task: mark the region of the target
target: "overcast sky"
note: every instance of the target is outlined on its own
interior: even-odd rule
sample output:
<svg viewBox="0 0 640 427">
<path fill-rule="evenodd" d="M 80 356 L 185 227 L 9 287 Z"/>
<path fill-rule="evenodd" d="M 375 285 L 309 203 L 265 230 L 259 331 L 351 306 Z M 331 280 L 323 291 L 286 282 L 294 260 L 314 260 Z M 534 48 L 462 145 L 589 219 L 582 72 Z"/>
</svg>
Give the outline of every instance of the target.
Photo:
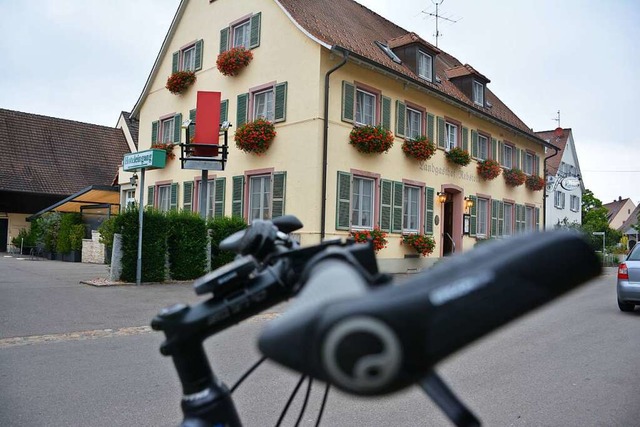
<svg viewBox="0 0 640 427">
<path fill-rule="evenodd" d="M 440 14 L 457 22 L 441 21 L 439 47 L 476 69 L 491 80 L 488 87 L 499 97 L 530 127 L 537 131 L 554 129 L 557 111 L 561 110 L 561 127 L 572 128 L 585 184 L 606 204 L 619 196 L 631 198 L 637 205 L 640 201 L 640 148 L 638 102 L 640 98 L 640 0 L 517 0 L 445 0 L 440 7 Z M 130 111 L 139 97 L 180 0 L 0 0 L 0 107 L 110 126 L 114 126 L 121 110 Z M 436 12 L 432 0 L 359 0 L 363 4 L 408 30 L 413 31 L 435 44 L 435 20 L 422 12 Z"/>
</svg>

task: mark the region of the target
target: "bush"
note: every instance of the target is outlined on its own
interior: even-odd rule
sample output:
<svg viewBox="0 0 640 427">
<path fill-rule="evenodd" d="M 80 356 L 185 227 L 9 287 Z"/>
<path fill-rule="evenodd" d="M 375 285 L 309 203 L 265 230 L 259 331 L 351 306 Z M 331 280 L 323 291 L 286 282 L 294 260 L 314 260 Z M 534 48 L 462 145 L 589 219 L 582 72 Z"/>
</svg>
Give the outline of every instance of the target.
<svg viewBox="0 0 640 427">
<path fill-rule="evenodd" d="M 112 248 L 113 246 L 114 235 L 116 231 L 116 216 L 112 216 L 103 221 L 100 225 L 97 230 L 100 235 L 99 242 L 104 245 L 108 248 Z"/>
<path fill-rule="evenodd" d="M 43 243 L 46 251 L 51 253 L 56 252 L 56 248 L 62 215 L 56 212 L 50 212 L 44 214 L 38 221 L 40 228 L 40 234 L 37 239 Z"/>
<path fill-rule="evenodd" d="M 61 219 L 57 238 L 56 243 L 56 252 L 62 254 L 66 253 L 71 252 L 72 248 L 71 238 L 72 230 L 75 225 L 81 224 L 81 214 L 77 213 L 64 213 Z"/>
<path fill-rule="evenodd" d="M 374 249 L 376 253 L 387 246 L 388 242 L 386 238 L 387 234 L 378 228 L 374 228 L 373 230 L 354 230 L 350 232 L 351 237 L 353 237 L 355 241 L 361 243 L 365 243 L 372 239 Z"/>
<path fill-rule="evenodd" d="M 514 168 L 512 169 L 508 169 L 503 172 L 503 176 L 507 185 L 515 187 L 522 185 L 526 180 L 526 176 L 522 170 Z"/>
<path fill-rule="evenodd" d="M 71 227 L 70 236 L 69 236 L 71 251 L 82 251 L 82 241 L 85 237 L 85 224 L 76 224 Z"/>
<path fill-rule="evenodd" d="M 412 140 L 406 140 L 403 142 L 402 149 L 406 156 L 414 158 L 420 161 L 424 161 L 430 159 L 436 151 L 436 146 L 431 142 L 424 136 L 421 136 Z"/>
<path fill-rule="evenodd" d="M 161 212 L 153 209 L 146 209 L 143 215 L 143 238 L 141 278 L 142 282 L 160 282 L 165 280 L 165 268 L 167 248 L 167 220 Z M 122 235 L 122 270 L 121 281 L 136 282 L 137 256 L 138 250 L 139 212 L 137 206 L 132 206 L 116 217 L 115 231 Z"/>
<path fill-rule="evenodd" d="M 244 68 L 250 63 L 253 58 L 252 52 L 242 47 L 236 47 L 219 54 L 216 63 L 217 68 L 224 76 L 235 76 Z"/>
<path fill-rule="evenodd" d="M 422 234 L 406 234 L 402 236 L 402 243 L 412 247 L 417 253 L 423 256 L 427 256 L 432 253 L 435 247 L 435 241 L 432 237 Z"/>
<path fill-rule="evenodd" d="M 274 124 L 263 118 L 259 118 L 253 121 L 248 122 L 240 126 L 236 131 L 234 138 L 236 145 L 239 149 L 248 153 L 252 153 L 260 155 L 264 153 L 268 150 L 276 135 Z"/>
<path fill-rule="evenodd" d="M 184 211 L 180 212 L 172 211 L 167 215 L 168 233 L 168 248 L 171 278 L 177 280 L 188 280 L 197 278 L 205 274 L 206 266 L 206 247 L 207 243 L 206 228 L 206 222 L 196 213 Z"/>
<path fill-rule="evenodd" d="M 477 171 L 483 180 L 491 180 L 495 178 L 500 174 L 502 170 L 499 164 L 496 160 L 490 159 L 486 159 L 486 160 L 479 162 L 477 166 Z"/>
<path fill-rule="evenodd" d="M 458 147 L 455 147 L 450 149 L 450 150 L 446 152 L 446 157 L 449 162 L 456 164 L 460 166 L 466 166 L 470 163 L 471 159 L 469 152 Z"/>
<path fill-rule="evenodd" d="M 12 245 L 17 248 L 24 247 L 32 247 L 36 245 L 36 241 L 35 237 L 31 231 L 24 228 L 19 231 L 18 235 L 12 238 L 11 241 Z"/>
<path fill-rule="evenodd" d="M 393 134 L 379 125 L 380 126 L 362 126 L 354 127 L 351 132 L 349 138 L 349 143 L 355 147 L 360 153 L 380 153 L 387 152 L 392 147 L 394 140 Z"/>
<path fill-rule="evenodd" d="M 543 178 L 539 176 L 535 175 L 531 175 L 526 178 L 525 186 L 530 190 L 535 191 L 539 191 L 543 189 L 545 185 L 545 182 Z"/>
<path fill-rule="evenodd" d="M 214 269 L 224 265 L 234 260 L 235 257 L 235 253 L 228 251 L 220 251 L 219 246 L 220 242 L 225 238 L 240 230 L 247 228 L 247 223 L 241 217 L 218 217 L 209 219 L 206 227 L 212 231 L 212 237 L 211 242 L 212 248 L 211 252 L 212 262 L 212 269 Z"/>
<path fill-rule="evenodd" d="M 192 85 L 196 82 L 196 76 L 194 71 L 177 71 L 172 74 L 168 77 L 167 82 L 165 87 L 173 94 L 177 95 L 182 93 Z"/>
</svg>

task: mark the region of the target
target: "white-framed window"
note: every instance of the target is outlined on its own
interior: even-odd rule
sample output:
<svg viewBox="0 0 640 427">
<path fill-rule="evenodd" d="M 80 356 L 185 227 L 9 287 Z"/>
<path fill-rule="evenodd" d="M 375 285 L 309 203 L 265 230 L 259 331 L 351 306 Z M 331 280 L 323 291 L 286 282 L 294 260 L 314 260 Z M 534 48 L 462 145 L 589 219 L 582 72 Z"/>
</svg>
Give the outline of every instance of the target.
<svg viewBox="0 0 640 427">
<path fill-rule="evenodd" d="M 458 146 L 458 125 L 446 121 L 445 126 L 445 135 L 446 141 L 445 139 L 446 146 L 445 148 L 447 151 Z"/>
<path fill-rule="evenodd" d="M 488 234 L 488 225 L 489 211 L 488 213 L 489 202 L 487 199 L 479 198 L 477 199 L 476 216 L 477 214 L 476 223 L 477 225 L 476 232 L 479 237 L 486 237 Z"/>
<path fill-rule="evenodd" d="M 271 191 L 271 175 L 257 175 L 249 177 L 249 220 L 266 220 L 271 219 L 270 205 Z"/>
<path fill-rule="evenodd" d="M 425 53 L 419 50 L 418 55 L 418 76 L 429 81 L 432 81 L 433 71 L 433 60 L 432 56 Z"/>
<path fill-rule="evenodd" d="M 555 207 L 560 209 L 564 209 L 565 205 L 565 193 L 561 191 L 557 190 L 556 190 L 554 194 L 554 205 Z"/>
<path fill-rule="evenodd" d="M 473 83 L 473 99 L 474 103 L 479 105 L 484 106 L 484 86 L 483 84 L 479 82 L 474 80 Z"/>
<path fill-rule="evenodd" d="M 419 228 L 420 210 L 421 202 L 420 195 L 422 190 L 418 187 L 405 185 L 403 191 L 403 232 L 418 232 Z"/>
<path fill-rule="evenodd" d="M 196 61 L 196 48 L 195 44 L 182 50 L 181 58 L 182 58 L 180 70 L 184 71 L 195 71 L 196 65 L 195 67 Z"/>
<path fill-rule="evenodd" d="M 164 185 L 158 186 L 157 207 L 161 212 L 165 212 L 169 211 L 170 207 L 170 203 L 171 185 Z"/>
<path fill-rule="evenodd" d="M 504 209 L 503 211 L 504 215 L 503 228 L 502 232 L 503 236 L 511 236 L 513 233 L 513 221 L 514 205 L 510 203 L 504 203 Z"/>
<path fill-rule="evenodd" d="M 363 90 L 357 87 L 356 92 L 356 111 L 355 118 L 356 124 L 374 126 L 376 121 L 376 95 Z"/>
<path fill-rule="evenodd" d="M 253 93 L 253 119 L 263 118 L 269 121 L 273 122 L 275 115 L 275 106 L 274 89 L 269 87 L 269 89 Z"/>
<path fill-rule="evenodd" d="M 578 212 L 580 209 L 580 200 L 579 196 L 573 195 L 571 195 L 570 198 L 570 207 L 571 211 L 576 212 Z"/>
<path fill-rule="evenodd" d="M 535 211 L 533 207 L 529 206 L 525 206 L 525 231 L 530 232 L 528 231 L 533 231 L 535 228 Z"/>
<path fill-rule="evenodd" d="M 211 218 L 214 216 L 215 202 L 215 179 L 207 180 L 207 194 L 206 207 L 207 217 Z"/>
<path fill-rule="evenodd" d="M 248 20 L 231 27 L 232 35 L 232 47 L 244 47 L 245 49 L 249 49 L 250 41 L 250 33 L 251 25 L 250 20 Z"/>
<path fill-rule="evenodd" d="M 416 139 L 422 135 L 422 114 L 420 111 L 407 107 L 406 112 L 406 134 L 407 138 L 412 139 Z"/>
<path fill-rule="evenodd" d="M 528 152 L 525 152 L 524 162 L 523 167 L 523 172 L 527 174 L 532 175 L 534 171 L 534 155 Z"/>
<path fill-rule="evenodd" d="M 362 228 L 371 229 L 373 226 L 374 202 L 374 198 L 375 180 L 368 178 L 354 176 L 352 183 L 352 201 L 351 205 L 352 209 L 352 219 L 351 223 L 353 228 Z"/>
<path fill-rule="evenodd" d="M 172 118 L 165 119 L 161 121 L 160 142 L 166 144 L 174 142 L 174 132 L 175 124 L 174 117 L 170 117 Z"/>
<path fill-rule="evenodd" d="M 504 144 L 503 149 L 503 166 L 508 169 L 511 169 L 513 164 L 513 149 L 512 145 Z"/>
<path fill-rule="evenodd" d="M 489 155 L 489 141 L 487 137 L 481 134 L 478 134 L 478 149 L 477 153 L 478 159 L 483 160 L 488 159 Z"/>
</svg>

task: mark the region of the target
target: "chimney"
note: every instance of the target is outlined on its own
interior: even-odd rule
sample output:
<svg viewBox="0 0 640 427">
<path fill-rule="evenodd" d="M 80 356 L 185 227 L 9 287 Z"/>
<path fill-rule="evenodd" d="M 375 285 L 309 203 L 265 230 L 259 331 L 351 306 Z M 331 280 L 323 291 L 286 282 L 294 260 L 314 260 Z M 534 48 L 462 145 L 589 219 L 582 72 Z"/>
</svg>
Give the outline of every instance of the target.
<svg viewBox="0 0 640 427">
<path fill-rule="evenodd" d="M 619 195 L 618 201 L 621 202 L 622 201 L 622 197 L 620 196 Z"/>
</svg>

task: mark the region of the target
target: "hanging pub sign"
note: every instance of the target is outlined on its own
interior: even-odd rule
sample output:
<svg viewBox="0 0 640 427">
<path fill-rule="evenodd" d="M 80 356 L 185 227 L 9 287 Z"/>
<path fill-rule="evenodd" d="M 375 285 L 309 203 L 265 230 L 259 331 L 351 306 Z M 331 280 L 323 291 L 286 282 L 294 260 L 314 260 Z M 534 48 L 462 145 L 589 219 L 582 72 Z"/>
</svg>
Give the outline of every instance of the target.
<svg viewBox="0 0 640 427">
<path fill-rule="evenodd" d="M 561 180 L 560 184 L 562 188 L 568 191 L 574 190 L 580 186 L 580 181 L 578 178 L 574 177 L 566 177 Z"/>
<path fill-rule="evenodd" d="M 141 151 L 135 153 L 125 154 L 123 161 L 123 171 L 134 171 L 142 169 L 160 169 L 165 167 L 167 154 L 165 150 L 159 149 L 151 149 L 147 150 Z"/>
</svg>

